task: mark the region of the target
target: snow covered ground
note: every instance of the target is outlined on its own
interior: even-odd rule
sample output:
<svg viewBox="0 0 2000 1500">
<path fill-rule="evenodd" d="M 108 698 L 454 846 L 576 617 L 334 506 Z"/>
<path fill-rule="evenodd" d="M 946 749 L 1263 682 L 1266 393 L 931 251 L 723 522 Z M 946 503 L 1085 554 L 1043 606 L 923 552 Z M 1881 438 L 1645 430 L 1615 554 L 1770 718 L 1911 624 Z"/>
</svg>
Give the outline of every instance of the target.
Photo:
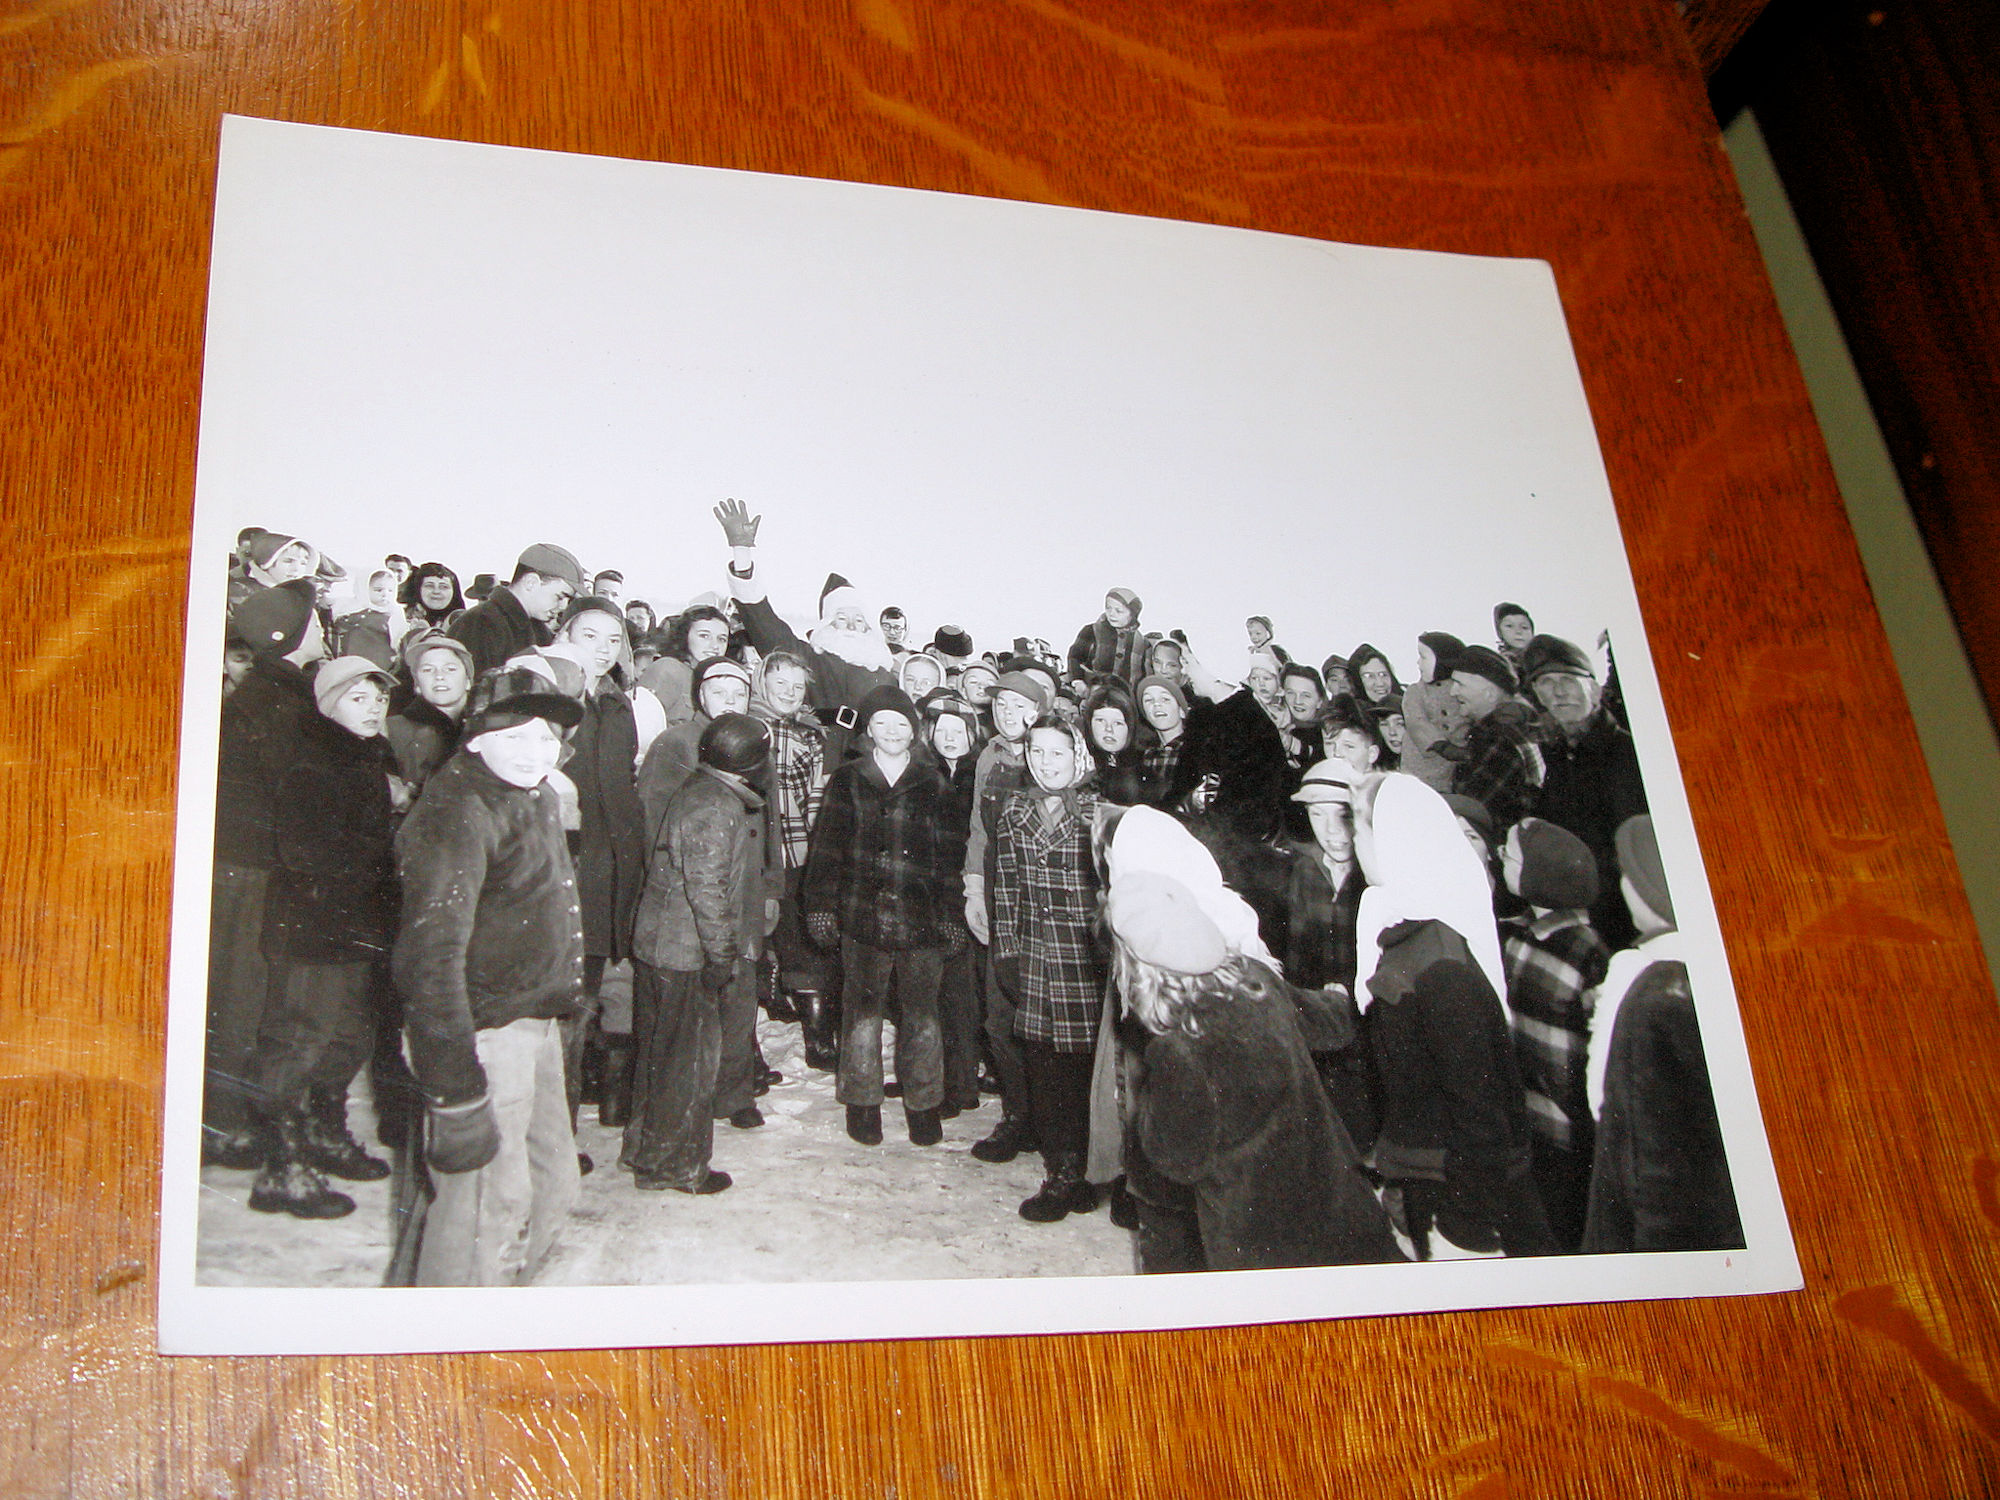
<svg viewBox="0 0 2000 1500">
<path fill-rule="evenodd" d="M 998 1123 L 997 1099 L 946 1123 L 943 1144 L 925 1149 L 908 1144 L 898 1101 L 884 1105 L 884 1144 L 869 1149 L 848 1140 L 831 1075 L 806 1068 L 797 1025 L 759 1022 L 764 1055 L 788 1079 L 759 1101 L 767 1124 L 744 1132 L 717 1122 L 713 1165 L 734 1177 L 734 1187 L 710 1198 L 638 1191 L 616 1165 L 620 1133 L 596 1126 L 594 1107 L 585 1106 L 577 1140 L 599 1165 L 584 1181 L 580 1204 L 537 1284 L 575 1286 L 1111 1275 L 1135 1272 L 1133 1236 L 1112 1226 L 1106 1208 L 1052 1225 L 1029 1224 L 1016 1210 L 1042 1179 L 1038 1156 L 994 1166 L 971 1158 L 968 1148 Z M 247 1208 L 253 1173 L 203 1169 L 197 1276 L 206 1285 L 364 1288 L 380 1284 L 389 1253 L 389 1184 L 335 1184 L 358 1201 L 355 1214 L 332 1222 L 304 1222 Z M 352 1111 L 356 1137 L 372 1143 L 374 1122 L 363 1091 Z"/>
</svg>

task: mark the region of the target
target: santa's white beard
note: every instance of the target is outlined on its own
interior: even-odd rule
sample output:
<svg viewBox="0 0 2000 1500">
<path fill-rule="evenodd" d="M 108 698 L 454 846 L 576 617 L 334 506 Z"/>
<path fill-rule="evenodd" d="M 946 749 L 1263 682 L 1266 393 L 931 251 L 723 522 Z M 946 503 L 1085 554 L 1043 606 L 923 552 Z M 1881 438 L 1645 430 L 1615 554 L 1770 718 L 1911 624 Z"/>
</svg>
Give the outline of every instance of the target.
<svg viewBox="0 0 2000 1500">
<path fill-rule="evenodd" d="M 824 620 L 808 634 L 808 641 L 814 649 L 861 668 L 893 673 L 895 668 L 893 653 L 879 632 L 871 627 L 856 630 L 840 627 L 829 621 Z"/>
</svg>

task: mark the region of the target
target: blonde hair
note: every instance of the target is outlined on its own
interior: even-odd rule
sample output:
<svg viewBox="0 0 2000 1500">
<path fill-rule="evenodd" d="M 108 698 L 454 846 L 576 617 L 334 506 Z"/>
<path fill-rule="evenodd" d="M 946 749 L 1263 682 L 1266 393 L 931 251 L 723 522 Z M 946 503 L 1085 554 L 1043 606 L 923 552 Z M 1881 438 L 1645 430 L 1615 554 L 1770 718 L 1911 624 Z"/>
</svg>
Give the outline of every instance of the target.
<svg viewBox="0 0 2000 1500">
<path fill-rule="evenodd" d="M 1122 939 L 1113 941 L 1113 978 L 1126 1010 L 1150 1033 L 1158 1036 L 1177 1029 L 1189 1035 L 1200 1035 L 1200 1026 L 1193 1013 L 1197 1004 L 1226 997 L 1253 981 L 1253 961 L 1239 954 L 1231 954 L 1215 970 L 1201 974 L 1184 974 L 1153 965 L 1138 957 Z"/>
</svg>

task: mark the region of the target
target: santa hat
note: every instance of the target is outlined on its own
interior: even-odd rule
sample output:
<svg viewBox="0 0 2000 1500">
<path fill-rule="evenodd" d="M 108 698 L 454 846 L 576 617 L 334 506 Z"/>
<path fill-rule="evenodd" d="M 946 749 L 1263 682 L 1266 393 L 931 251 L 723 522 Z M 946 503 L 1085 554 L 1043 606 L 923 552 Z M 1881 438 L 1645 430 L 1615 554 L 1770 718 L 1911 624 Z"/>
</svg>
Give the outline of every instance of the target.
<svg viewBox="0 0 2000 1500">
<path fill-rule="evenodd" d="M 829 573 L 822 589 L 819 602 L 819 616 L 821 620 L 826 620 L 843 607 L 859 610 L 866 615 L 859 593 L 845 577 L 837 573 Z"/>
</svg>

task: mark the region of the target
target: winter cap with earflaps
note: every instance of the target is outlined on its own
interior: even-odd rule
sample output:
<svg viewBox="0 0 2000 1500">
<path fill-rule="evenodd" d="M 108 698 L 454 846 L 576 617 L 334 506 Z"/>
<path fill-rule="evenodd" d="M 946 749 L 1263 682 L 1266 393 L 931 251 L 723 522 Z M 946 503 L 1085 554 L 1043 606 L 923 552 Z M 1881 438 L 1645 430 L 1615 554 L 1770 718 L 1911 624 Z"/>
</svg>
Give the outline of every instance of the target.
<svg viewBox="0 0 2000 1500">
<path fill-rule="evenodd" d="M 526 569 L 546 578 L 556 578 L 568 584 L 573 592 L 580 593 L 585 589 L 583 570 L 575 556 L 562 547 L 547 543 L 536 543 L 524 550 L 517 559 L 516 572 Z"/>
<path fill-rule="evenodd" d="M 464 738 L 467 742 L 484 733 L 517 727 L 539 717 L 562 729 L 575 728 L 584 716 L 582 702 L 556 689 L 549 678 L 530 668 L 508 665 L 484 673 L 475 686 L 465 723 Z"/>
<path fill-rule="evenodd" d="M 1588 847 L 1568 829 L 1542 819 L 1529 817 L 1517 823 L 1510 836 L 1518 842 L 1521 858 L 1516 893 L 1533 907 L 1556 910 L 1587 908 L 1597 899 L 1599 881 L 1596 860 Z"/>
<path fill-rule="evenodd" d="M 394 681 L 390 673 L 368 658 L 351 654 L 324 662 L 314 676 L 312 686 L 316 704 L 323 715 L 329 713 L 333 705 L 354 682 L 373 677 L 385 693 L 393 690 Z"/>
<path fill-rule="evenodd" d="M 1120 587 L 1107 590 L 1106 597 L 1117 599 L 1130 612 L 1133 622 L 1137 621 L 1142 611 L 1142 602 L 1139 596 L 1130 589 Z"/>
<path fill-rule="evenodd" d="M 1147 869 L 1130 872 L 1112 884 L 1106 902 L 1106 918 L 1113 932 L 1139 961 L 1181 975 L 1210 974 L 1228 959 L 1230 950 L 1222 933 L 1190 889 L 1173 877 Z"/>
<path fill-rule="evenodd" d="M 1621 871 L 1650 909 L 1669 925 L 1675 923 L 1675 914 L 1651 815 L 1642 814 L 1628 819 L 1617 830 L 1614 841 Z"/>
<path fill-rule="evenodd" d="M 716 657 L 703 662 L 695 669 L 690 682 L 690 694 L 698 708 L 700 690 L 705 683 L 714 678 L 728 677 L 742 682 L 747 686 L 754 686 L 751 674 L 743 664 L 727 657 Z"/>
<path fill-rule="evenodd" d="M 317 551 L 312 545 L 300 538 L 287 534 L 263 530 L 250 540 L 246 549 L 247 559 L 260 568 L 268 568 L 277 555 L 288 547 L 295 545 L 303 546 L 316 570 L 319 560 Z"/>
<path fill-rule="evenodd" d="M 978 711 L 968 701 L 948 688 L 939 688 L 926 695 L 917 706 L 923 716 L 934 724 L 939 719 L 947 716 L 959 718 L 976 744 L 980 729 L 980 717 Z"/>
<path fill-rule="evenodd" d="M 257 652 L 284 656 L 299 647 L 314 610 L 314 587 L 310 579 L 300 578 L 257 590 L 239 601 L 229 618 L 229 635 Z"/>
</svg>

